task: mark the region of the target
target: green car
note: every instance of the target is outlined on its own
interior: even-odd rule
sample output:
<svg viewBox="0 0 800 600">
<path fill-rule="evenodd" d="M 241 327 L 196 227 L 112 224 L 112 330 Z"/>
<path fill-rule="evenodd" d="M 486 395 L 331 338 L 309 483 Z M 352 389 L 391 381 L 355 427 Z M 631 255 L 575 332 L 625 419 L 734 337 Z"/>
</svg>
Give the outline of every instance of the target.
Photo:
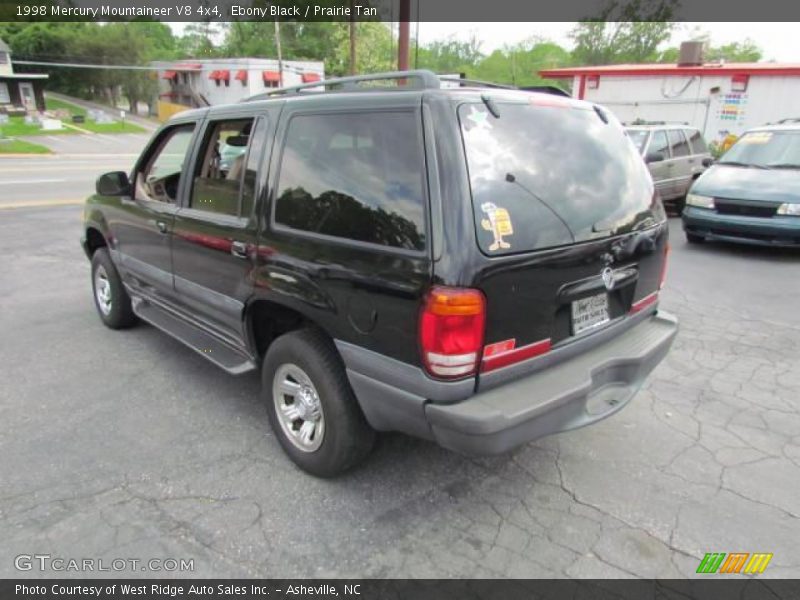
<svg viewBox="0 0 800 600">
<path fill-rule="evenodd" d="M 746 132 L 730 150 L 695 182 L 687 196 L 686 207 L 682 216 L 683 227 L 688 241 L 694 243 L 712 239 L 771 246 L 800 247 L 800 124 L 764 126 Z"/>
</svg>

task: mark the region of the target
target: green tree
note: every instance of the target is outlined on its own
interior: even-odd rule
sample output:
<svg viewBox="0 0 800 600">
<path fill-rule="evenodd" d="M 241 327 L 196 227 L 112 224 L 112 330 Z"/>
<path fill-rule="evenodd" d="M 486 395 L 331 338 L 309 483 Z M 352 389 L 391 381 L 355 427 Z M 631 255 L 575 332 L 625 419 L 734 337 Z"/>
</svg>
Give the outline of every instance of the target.
<svg viewBox="0 0 800 600">
<path fill-rule="evenodd" d="M 597 17 L 579 22 L 571 31 L 569 36 L 574 43 L 573 58 L 577 64 L 588 65 L 610 64 L 632 62 L 648 62 L 658 60 L 658 46 L 669 40 L 677 24 L 671 20 L 679 0 L 659 0 L 655 3 L 644 0 L 631 0 L 623 5 L 617 0 L 611 0 Z"/>
<path fill-rule="evenodd" d="M 705 62 L 718 62 L 723 60 L 727 62 L 757 62 L 763 58 L 763 53 L 761 49 L 755 42 L 750 39 L 746 39 L 740 42 L 735 42 L 718 46 L 714 46 L 711 42 L 710 38 L 707 34 L 702 36 L 694 36 L 695 41 L 703 41 L 705 44 L 703 56 Z M 676 63 L 679 59 L 679 47 L 670 47 L 661 54 L 659 61 L 667 63 Z"/>
<path fill-rule="evenodd" d="M 540 85 L 547 82 L 538 75 L 539 70 L 566 66 L 570 65 L 572 60 L 571 54 L 566 49 L 551 41 L 534 37 L 514 45 L 508 45 L 501 49 L 494 52 L 479 62 L 474 71 L 474 75 L 477 79 L 519 86 L 527 86 Z"/>
<path fill-rule="evenodd" d="M 395 59 L 391 32 L 388 26 L 381 22 L 367 22 L 355 22 L 356 56 L 356 74 L 372 73 L 393 70 Z M 348 75 L 350 48 L 349 23 L 337 23 L 333 33 L 335 48 L 330 60 L 326 60 L 326 73 L 334 75 Z"/>
<path fill-rule="evenodd" d="M 479 61 L 484 58 L 480 49 L 481 43 L 473 33 L 467 41 L 460 41 L 453 38 L 443 41 L 434 41 L 418 49 L 418 67 L 431 70 L 438 73 L 450 73 L 473 72 Z M 412 50 L 412 56 L 416 53 Z"/>
</svg>

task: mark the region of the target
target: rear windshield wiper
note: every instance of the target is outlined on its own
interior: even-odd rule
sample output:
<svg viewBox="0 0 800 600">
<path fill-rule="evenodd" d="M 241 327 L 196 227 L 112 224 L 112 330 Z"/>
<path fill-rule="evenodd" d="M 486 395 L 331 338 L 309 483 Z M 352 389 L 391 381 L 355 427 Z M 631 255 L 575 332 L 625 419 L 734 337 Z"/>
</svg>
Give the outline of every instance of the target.
<svg viewBox="0 0 800 600">
<path fill-rule="evenodd" d="M 767 167 L 758 164 L 748 163 L 737 161 L 720 161 L 715 164 L 723 165 L 743 167 L 752 168 L 766 169 Z"/>
<path fill-rule="evenodd" d="M 505 182 L 514 183 L 529 195 L 538 201 L 548 209 L 564 226 L 572 238 L 572 243 L 576 242 L 575 234 L 568 224 L 564 219 L 552 206 L 539 196 L 533 192 L 526 186 L 519 182 L 515 176 L 515 175 L 509 172 L 505 177 Z"/>
</svg>

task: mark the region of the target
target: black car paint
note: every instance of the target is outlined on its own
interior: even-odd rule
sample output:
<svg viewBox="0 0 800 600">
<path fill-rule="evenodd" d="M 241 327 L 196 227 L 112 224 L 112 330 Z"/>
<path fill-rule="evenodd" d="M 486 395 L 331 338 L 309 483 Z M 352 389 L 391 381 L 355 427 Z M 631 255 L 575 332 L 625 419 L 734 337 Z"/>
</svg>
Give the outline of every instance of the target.
<svg viewBox="0 0 800 600">
<path fill-rule="evenodd" d="M 270 133 L 258 179 L 255 213 L 251 220 L 231 222 L 187 208 L 188 177 L 182 178 L 177 205 L 151 206 L 129 198 L 92 196 L 86 204 L 86 229 L 96 229 L 116 255 L 123 277 L 136 293 L 156 298 L 161 304 L 254 358 L 260 353 L 252 320 L 254 307 L 290 309 L 327 332 L 334 339 L 353 344 L 414 366 L 422 366 L 417 339 L 417 321 L 424 294 L 434 284 L 480 288 L 488 299 L 486 343 L 515 338 L 517 347 L 549 337 L 556 344 L 570 344 L 569 301 L 604 290 L 600 273 L 606 265 L 628 274 L 610 296 L 611 319 L 625 317 L 633 303 L 658 290 L 667 241 L 667 226 L 664 220 L 645 230 L 558 248 L 501 257 L 487 257 L 477 244 L 462 138 L 456 117 L 454 96 L 481 98 L 475 92 L 400 92 L 306 96 L 287 100 L 283 98 L 186 113 L 165 124 L 198 123 L 188 157 L 193 166 L 206 120 L 236 116 L 268 116 Z M 425 147 L 428 203 L 427 242 L 424 252 L 407 251 L 281 230 L 272 219 L 276 177 L 287 120 L 298 113 L 391 109 L 412 110 L 418 116 Z M 234 242 L 244 243 L 245 258 L 231 255 Z M 220 270 L 223 281 L 209 275 L 209 269 Z"/>
</svg>

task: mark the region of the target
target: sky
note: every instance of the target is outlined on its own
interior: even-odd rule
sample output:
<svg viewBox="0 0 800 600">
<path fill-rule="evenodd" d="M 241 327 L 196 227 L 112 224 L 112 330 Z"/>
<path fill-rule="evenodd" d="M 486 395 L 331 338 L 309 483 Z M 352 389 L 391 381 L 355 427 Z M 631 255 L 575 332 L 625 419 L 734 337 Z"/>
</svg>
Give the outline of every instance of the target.
<svg viewBox="0 0 800 600">
<path fill-rule="evenodd" d="M 698 30 L 709 33 L 713 44 L 720 45 L 750 38 L 763 50 L 764 60 L 800 63 L 800 46 L 797 42 L 798 28 L 796 23 L 781 23 L 703 22 L 699 23 L 681 23 L 668 45 L 676 46 L 682 41 L 688 39 Z M 422 44 L 452 38 L 467 40 L 473 31 L 482 43 L 481 50 L 487 54 L 507 44 L 513 44 L 535 36 L 547 38 L 567 48 L 572 46 L 567 34 L 575 23 L 514 22 L 510 23 L 468 23 L 424 22 L 419 24 L 419 39 Z M 181 32 L 186 23 L 169 23 L 176 32 Z M 415 35 L 416 24 L 411 24 L 411 36 Z"/>
</svg>

